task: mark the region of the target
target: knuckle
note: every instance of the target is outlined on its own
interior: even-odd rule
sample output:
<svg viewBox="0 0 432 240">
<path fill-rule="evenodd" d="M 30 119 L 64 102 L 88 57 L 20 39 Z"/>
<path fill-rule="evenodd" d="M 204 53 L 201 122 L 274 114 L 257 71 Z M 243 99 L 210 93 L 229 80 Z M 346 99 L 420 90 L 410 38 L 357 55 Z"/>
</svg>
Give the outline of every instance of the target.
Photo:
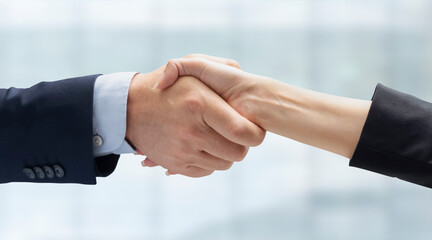
<svg viewBox="0 0 432 240">
<path fill-rule="evenodd" d="M 238 162 L 242 161 L 246 156 L 248 152 L 249 148 L 244 146 L 240 146 L 236 151 L 235 159 L 234 160 Z"/>
<path fill-rule="evenodd" d="M 182 72 L 182 63 L 181 65 L 177 59 L 170 59 L 167 64 L 167 66 L 166 64 L 167 68 L 175 69 L 180 72 Z"/>
<path fill-rule="evenodd" d="M 193 171 L 185 173 L 184 175 L 194 178 L 198 178 L 208 176 L 210 175 L 215 171 L 211 170 L 204 170 L 200 171 Z"/>
<path fill-rule="evenodd" d="M 241 69 L 241 66 L 240 65 L 237 61 L 229 59 L 227 61 L 227 65 L 237 68 Z"/>
<path fill-rule="evenodd" d="M 183 165 L 184 168 L 186 168 L 193 165 L 194 163 L 194 161 L 189 159 L 185 159 L 187 160 L 184 160 Z"/>
<path fill-rule="evenodd" d="M 266 135 L 266 131 L 259 127 L 259 126 L 255 127 L 257 128 L 250 136 L 248 139 L 249 139 L 249 143 L 250 147 L 255 147 L 261 145 L 264 140 Z"/>
<path fill-rule="evenodd" d="M 177 63 L 175 59 L 170 59 L 167 64 L 169 66 L 170 65 L 174 65 L 174 67 Z"/>
<path fill-rule="evenodd" d="M 222 163 L 221 164 L 220 170 L 229 170 L 233 165 L 233 163 L 231 162 L 225 161 Z"/>
<path fill-rule="evenodd" d="M 192 165 L 193 163 L 193 161 L 189 158 L 190 154 L 186 151 L 179 151 L 179 152 L 172 154 L 172 160 L 170 164 L 170 168 L 178 170 L 187 168 L 187 167 Z"/>
<path fill-rule="evenodd" d="M 254 106 L 253 102 L 248 100 L 249 99 L 244 99 L 247 97 L 241 96 L 240 98 L 233 100 L 235 101 L 230 102 L 232 105 L 238 112 L 247 117 L 249 117 L 250 114 L 251 116 L 251 110 L 252 110 Z M 244 95 L 246 95 L 245 93 Z"/>
<path fill-rule="evenodd" d="M 180 128 L 178 137 L 179 137 L 180 140 L 185 146 L 186 144 L 185 149 L 189 149 L 188 146 L 191 142 L 195 142 L 195 143 L 201 140 L 202 136 L 201 138 L 202 133 L 194 126 L 189 126 L 191 127 L 186 127 Z M 184 150 L 187 151 L 189 150 Z"/>
<path fill-rule="evenodd" d="M 240 137 L 242 137 L 248 134 L 249 131 L 248 130 L 247 126 L 244 126 L 246 125 L 235 121 L 233 121 L 230 127 L 230 133 L 235 136 Z"/>
<path fill-rule="evenodd" d="M 209 171 L 205 171 L 199 174 L 198 173 L 198 177 L 203 177 L 208 176 L 212 174 L 213 174 L 214 171 L 212 170 L 207 170 Z"/>
<path fill-rule="evenodd" d="M 266 131 L 259 126 L 255 124 L 253 124 L 254 120 L 253 118 L 248 116 L 250 114 L 244 114 L 245 117 L 252 120 L 250 120 L 250 124 L 245 122 L 239 123 L 237 123 L 233 122 L 230 127 L 229 130 L 232 135 L 240 139 L 247 140 L 248 146 L 257 146 L 261 144 L 264 140 L 266 133 Z M 241 104 L 236 103 L 235 108 L 241 113 L 248 112 L 249 104 L 245 103 L 239 103 Z"/>
<path fill-rule="evenodd" d="M 187 110 L 194 113 L 201 112 L 203 111 L 204 107 L 204 102 L 202 98 L 202 97 L 195 95 L 191 95 L 187 99 L 186 98 L 184 103 Z"/>
<path fill-rule="evenodd" d="M 183 57 L 184 58 L 196 58 L 200 56 L 199 54 L 193 54 L 195 53 L 191 54 L 188 54 Z"/>
<path fill-rule="evenodd" d="M 252 146 L 257 146 L 261 144 L 264 140 L 266 135 L 266 131 L 265 131 L 261 129 L 262 130 L 258 132 L 253 140 L 254 141 Z"/>
</svg>

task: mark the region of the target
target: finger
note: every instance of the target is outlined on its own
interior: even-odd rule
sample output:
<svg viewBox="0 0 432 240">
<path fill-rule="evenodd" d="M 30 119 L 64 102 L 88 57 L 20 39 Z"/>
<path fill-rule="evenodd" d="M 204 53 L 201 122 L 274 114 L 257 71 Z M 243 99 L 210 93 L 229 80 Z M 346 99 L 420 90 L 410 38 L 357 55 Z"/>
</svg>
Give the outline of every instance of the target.
<svg viewBox="0 0 432 240">
<path fill-rule="evenodd" d="M 220 94 L 229 89 L 233 82 L 240 74 L 244 74 L 241 70 L 216 62 L 212 62 L 206 59 L 200 58 L 184 58 L 180 59 L 169 60 L 165 70 L 156 82 L 154 88 L 164 89 L 170 86 L 181 76 L 193 76 L 199 79 L 216 92 Z"/>
<path fill-rule="evenodd" d="M 215 170 L 227 170 L 231 168 L 233 164 L 233 162 L 232 161 L 228 161 L 214 156 L 206 152 L 202 151 L 198 159 L 197 159 L 193 162 L 192 166 L 198 167 L 200 168 L 214 171 Z"/>
<path fill-rule="evenodd" d="M 182 65 L 177 65 L 175 60 L 170 60 L 165 68 L 164 72 L 161 76 L 156 82 L 153 89 L 157 88 L 164 89 L 170 86 L 176 81 L 178 77 L 183 76 L 179 71 L 178 67 L 182 67 Z M 206 60 L 217 63 L 226 65 L 241 70 L 240 64 L 234 60 L 230 59 L 212 56 L 201 54 L 191 54 L 183 57 L 182 59 Z M 195 64 L 194 62 L 184 62 L 186 63 Z M 195 74 L 189 73 L 193 76 Z"/>
<path fill-rule="evenodd" d="M 247 146 L 256 146 L 262 143 L 265 135 L 265 131 L 253 123 L 248 120 L 237 112 L 224 101 L 220 97 L 211 99 L 212 103 L 207 105 L 209 106 L 203 110 L 203 118 L 207 125 L 214 129 L 214 130 L 227 139 L 231 141 L 240 145 Z"/>
<path fill-rule="evenodd" d="M 202 177 L 210 175 L 215 171 L 211 170 L 205 169 L 198 167 L 194 166 L 190 166 L 184 169 L 173 171 L 173 172 L 170 170 L 167 171 L 167 175 L 180 174 L 186 176 L 195 178 Z"/>
<path fill-rule="evenodd" d="M 202 54 L 190 54 L 183 57 L 184 58 L 200 58 L 207 59 L 207 60 L 223 64 L 233 67 L 238 68 L 236 69 L 241 69 L 241 68 L 240 64 L 236 61 L 231 59 L 226 58 L 218 57 Z"/>
<path fill-rule="evenodd" d="M 176 175 L 177 174 L 170 171 L 171 170 L 166 170 L 165 173 L 166 176 Z"/>
<path fill-rule="evenodd" d="M 235 143 L 229 140 L 210 127 L 205 137 L 206 141 L 202 144 L 201 149 L 210 155 L 223 160 L 231 162 L 239 161 L 243 160 L 246 155 L 248 151 L 248 147 Z"/>
<path fill-rule="evenodd" d="M 147 158 L 141 162 L 142 166 L 145 167 L 153 167 L 160 166 L 149 159 Z"/>
<path fill-rule="evenodd" d="M 177 79 L 179 78 L 180 74 L 178 69 L 177 62 L 174 60 L 170 60 L 167 64 L 164 71 L 156 81 L 154 87 L 153 85 L 153 89 L 160 89 L 162 90 L 167 88 L 173 84 L 174 84 Z"/>
</svg>

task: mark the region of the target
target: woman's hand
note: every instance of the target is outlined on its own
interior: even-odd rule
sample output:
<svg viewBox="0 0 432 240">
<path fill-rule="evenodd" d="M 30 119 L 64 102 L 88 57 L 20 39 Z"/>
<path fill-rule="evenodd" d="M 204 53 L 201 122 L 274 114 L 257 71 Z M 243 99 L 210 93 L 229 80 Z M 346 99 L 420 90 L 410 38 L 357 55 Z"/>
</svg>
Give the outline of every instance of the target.
<svg viewBox="0 0 432 240">
<path fill-rule="evenodd" d="M 190 75 L 199 79 L 215 91 L 237 111 L 242 115 L 264 129 L 300 142 L 333 152 L 346 157 L 351 158 L 360 137 L 363 126 L 370 108 L 371 102 L 362 100 L 340 97 L 308 90 L 289 85 L 272 79 L 244 72 L 239 69 L 232 67 L 238 65 L 235 61 L 211 57 L 203 55 L 193 55 L 184 58 L 171 60 L 155 86 L 160 89 L 164 89 L 170 86 L 181 76 Z"/>
</svg>

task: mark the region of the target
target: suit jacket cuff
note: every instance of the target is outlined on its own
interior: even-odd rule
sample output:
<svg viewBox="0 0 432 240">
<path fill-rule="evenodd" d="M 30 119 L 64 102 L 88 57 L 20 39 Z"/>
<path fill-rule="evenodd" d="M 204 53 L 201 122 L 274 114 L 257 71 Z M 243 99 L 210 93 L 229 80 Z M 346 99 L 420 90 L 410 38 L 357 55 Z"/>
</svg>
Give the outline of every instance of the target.
<svg viewBox="0 0 432 240">
<path fill-rule="evenodd" d="M 407 94 L 405 94 L 378 84 L 372 99 L 373 101 L 357 147 L 350 162 L 350 166 L 358 167 L 367 170 L 372 171 L 428 187 L 432 187 L 432 104 Z"/>
</svg>

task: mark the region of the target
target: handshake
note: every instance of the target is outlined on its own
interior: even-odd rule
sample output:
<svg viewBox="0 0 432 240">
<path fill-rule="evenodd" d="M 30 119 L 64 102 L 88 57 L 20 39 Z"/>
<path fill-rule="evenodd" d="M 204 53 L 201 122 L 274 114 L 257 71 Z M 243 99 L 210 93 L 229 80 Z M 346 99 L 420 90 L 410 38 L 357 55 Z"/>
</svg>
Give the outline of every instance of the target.
<svg viewBox="0 0 432 240">
<path fill-rule="evenodd" d="M 371 102 L 333 96 L 295 87 L 266 77 L 256 75 L 242 71 L 238 63 L 232 60 L 196 54 L 178 59 L 171 60 L 164 66 L 151 73 L 135 75 L 130 85 L 127 109 L 127 125 L 126 138 L 136 149 L 137 153 L 147 156 L 141 165 L 150 167 L 161 166 L 167 170 L 167 175 L 179 174 L 191 177 L 203 177 L 211 174 L 216 170 L 228 170 L 234 163 L 244 159 L 250 147 L 258 146 L 264 139 L 267 130 L 295 140 L 330 151 L 349 158 L 352 156 L 360 136 Z"/>
</svg>

